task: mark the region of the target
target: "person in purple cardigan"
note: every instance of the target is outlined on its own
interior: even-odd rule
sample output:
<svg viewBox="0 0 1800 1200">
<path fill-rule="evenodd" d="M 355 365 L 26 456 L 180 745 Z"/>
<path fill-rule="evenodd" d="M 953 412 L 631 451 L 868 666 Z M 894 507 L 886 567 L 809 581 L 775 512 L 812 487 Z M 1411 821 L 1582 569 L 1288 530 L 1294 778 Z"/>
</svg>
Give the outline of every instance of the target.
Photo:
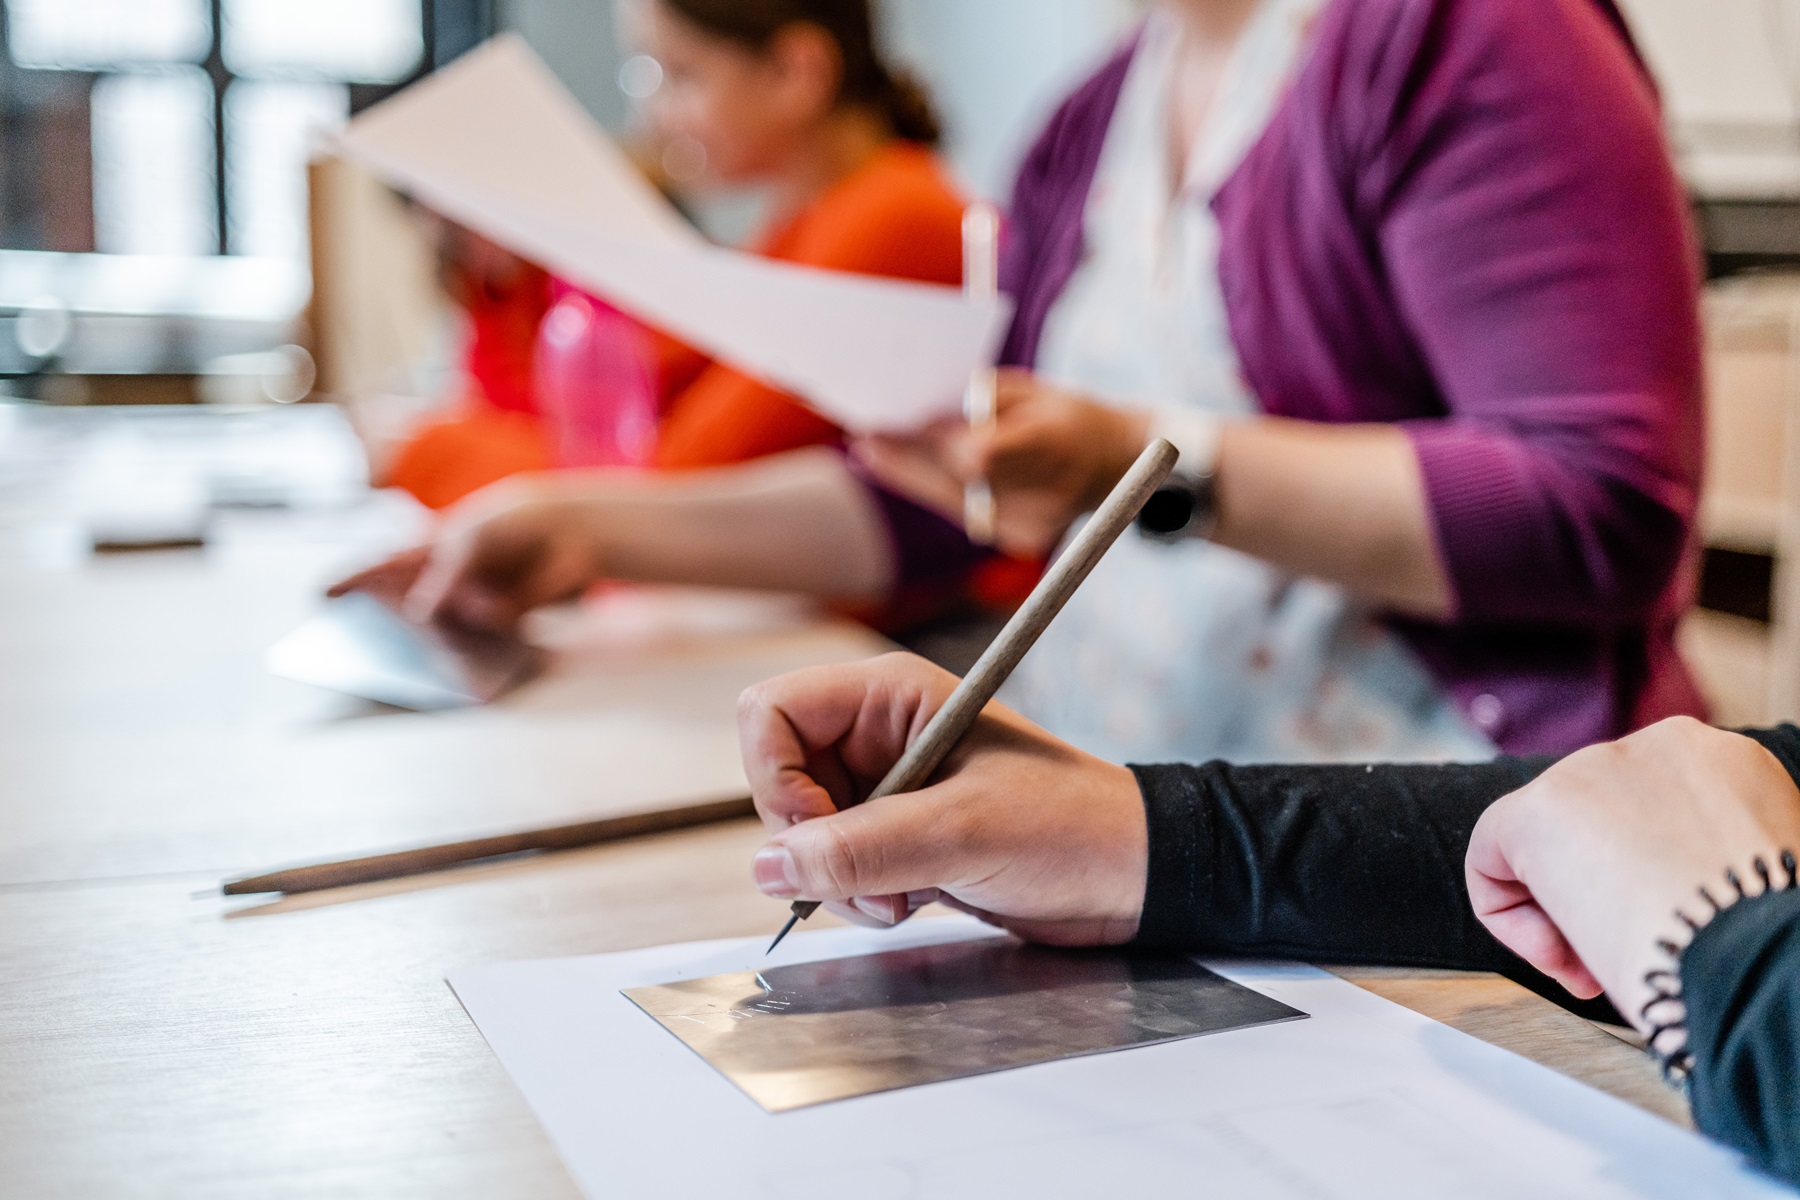
<svg viewBox="0 0 1800 1200">
<path fill-rule="evenodd" d="M 1507 751 L 1562 751 L 1702 707 L 1673 642 L 1691 587 L 1687 556 L 1701 470 L 1702 424 L 1696 261 L 1682 193 L 1663 143 L 1655 94 L 1610 0 L 1335 0 L 1318 9 L 1305 60 L 1253 143 L 1208 198 L 1218 226 L 1216 269 L 1232 346 L 1260 419 L 1224 423 L 1189 468 L 1211 476 L 1218 511 L 1211 538 L 1299 575 L 1333 581 L 1374 606 L 1470 723 Z M 1164 418 L 1154 405 L 1108 405 L 1023 374 L 1008 382 L 1011 418 L 986 440 L 957 427 L 868 456 L 880 475 L 949 510 L 966 477 L 991 476 L 1016 549 L 1039 549 L 1109 486 Z M 1070 289 L 1092 270 L 1094 193 L 1145 47 L 1134 42 L 1064 103 L 1026 161 L 1014 199 L 1004 276 L 1020 306 L 1003 361 L 1040 370 Z M 1189 94 L 1213 89 L 1204 39 L 1192 37 L 1175 86 Z M 1250 5 L 1214 0 L 1183 5 L 1194 21 L 1228 29 Z"/>
<path fill-rule="evenodd" d="M 1002 549 L 1048 552 L 1105 492 L 1151 435 L 1169 435 L 1181 449 L 1187 524 L 1164 531 L 1179 545 L 1127 538 L 1031 657 L 1010 700 L 1063 736 L 1114 759 L 1480 758 L 1493 752 L 1562 752 L 1702 707 L 1673 640 L 1692 588 L 1692 528 L 1703 456 L 1697 255 L 1652 88 L 1612 0 L 1164 0 L 1140 32 L 1062 105 L 1025 161 L 1012 202 L 1002 272 L 1019 312 L 1006 343 L 998 427 L 980 435 L 957 423 L 856 447 L 855 463 L 809 455 L 671 482 L 586 474 L 527 480 L 472 502 L 435 545 L 383 568 L 415 573 L 414 608 L 496 626 L 603 577 L 792 588 L 835 598 L 880 599 L 912 581 L 956 576 L 981 556 L 948 518 L 976 477 L 993 484 Z"/>
</svg>

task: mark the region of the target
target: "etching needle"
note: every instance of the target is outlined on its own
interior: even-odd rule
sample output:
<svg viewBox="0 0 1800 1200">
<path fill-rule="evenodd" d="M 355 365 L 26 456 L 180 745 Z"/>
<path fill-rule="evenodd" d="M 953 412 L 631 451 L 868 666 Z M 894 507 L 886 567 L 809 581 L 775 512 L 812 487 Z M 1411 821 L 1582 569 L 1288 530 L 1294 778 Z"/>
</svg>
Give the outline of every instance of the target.
<svg viewBox="0 0 1800 1200">
<path fill-rule="evenodd" d="M 795 902 L 790 916 L 764 954 L 770 954 L 804 916 L 810 916 L 812 912 L 816 910 L 817 905 L 810 902 Z"/>
<path fill-rule="evenodd" d="M 1057 614 L 1170 473 L 1179 455 L 1174 445 L 1159 438 L 1145 450 L 1042 579 L 919 736 L 867 798 L 871 800 L 916 790 L 923 786 L 976 721 L 980 713 Z M 791 905 L 791 917 L 765 953 L 772 953 L 789 932 L 818 909 L 820 902 L 797 900 Z"/>
</svg>

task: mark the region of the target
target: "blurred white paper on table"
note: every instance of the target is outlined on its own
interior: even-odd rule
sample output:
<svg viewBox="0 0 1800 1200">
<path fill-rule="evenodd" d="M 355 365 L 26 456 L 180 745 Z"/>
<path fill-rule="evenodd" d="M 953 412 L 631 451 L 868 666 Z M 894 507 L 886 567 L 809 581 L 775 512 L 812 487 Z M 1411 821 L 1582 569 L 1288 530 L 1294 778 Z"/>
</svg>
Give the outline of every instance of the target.
<svg viewBox="0 0 1800 1200">
<path fill-rule="evenodd" d="M 446 216 L 709 354 L 802 398 L 838 423 L 857 431 L 901 431 L 957 413 L 970 374 L 991 361 L 1012 312 L 1008 300 L 969 300 L 958 289 L 802 267 L 710 245 L 644 180 L 604 131 L 586 115 L 520 39 L 507 34 L 352 121 L 337 143 L 347 157 Z"/>
<path fill-rule="evenodd" d="M 668 946 L 620 954 L 472 967 L 449 976 L 456 994 L 540 1119 L 580 1187 L 590 1198 L 760 1196 L 781 1200 L 952 1200 L 1024 1195 L 1038 1198 L 1176 1194 L 1318 1200 L 1593 1198 L 1780 1197 L 1792 1194 L 1747 1169 L 1734 1154 L 1636 1108 L 1304 965 L 1207 962 L 1217 973 L 1310 1014 L 1310 1019 L 1041 1064 L 773 1114 L 763 1111 L 622 994 L 621 989 L 992 935 L 992 928 L 955 918 L 918 921 L 894 931 L 834 930 L 799 934 L 766 959 L 764 939 Z"/>
</svg>

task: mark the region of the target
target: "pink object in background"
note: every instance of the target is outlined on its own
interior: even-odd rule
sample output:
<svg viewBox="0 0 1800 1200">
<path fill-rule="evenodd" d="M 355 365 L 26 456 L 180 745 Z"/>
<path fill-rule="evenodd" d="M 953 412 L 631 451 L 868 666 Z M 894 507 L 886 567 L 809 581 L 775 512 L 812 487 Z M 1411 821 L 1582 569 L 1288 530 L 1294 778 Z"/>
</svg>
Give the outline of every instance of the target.
<svg viewBox="0 0 1800 1200">
<path fill-rule="evenodd" d="M 534 362 L 535 388 L 539 408 L 551 432 L 558 463 L 564 467 L 641 466 L 647 464 L 653 451 L 659 407 L 659 390 L 651 355 L 641 327 L 615 308 L 558 280 L 552 283 L 554 302 L 540 326 Z"/>
</svg>

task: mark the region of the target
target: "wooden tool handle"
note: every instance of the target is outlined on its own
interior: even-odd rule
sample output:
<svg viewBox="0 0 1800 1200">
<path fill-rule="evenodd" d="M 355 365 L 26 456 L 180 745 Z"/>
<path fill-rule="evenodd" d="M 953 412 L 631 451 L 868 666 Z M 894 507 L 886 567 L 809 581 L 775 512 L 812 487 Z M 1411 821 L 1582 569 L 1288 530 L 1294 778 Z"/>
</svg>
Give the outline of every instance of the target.
<svg viewBox="0 0 1800 1200">
<path fill-rule="evenodd" d="M 427 873 L 510 855 L 576 848 L 755 815 L 754 803 L 746 796 L 727 800 L 622 816 L 289 869 L 225 883 L 221 888 L 226 895 L 274 893 L 298 894 Z"/>
<path fill-rule="evenodd" d="M 920 789 L 974 724 L 983 709 L 1077 589 L 1172 471 L 1179 453 L 1167 440 L 1157 439 L 1143 453 L 1062 554 L 923 731 L 870 795 L 869 800 Z"/>
</svg>

